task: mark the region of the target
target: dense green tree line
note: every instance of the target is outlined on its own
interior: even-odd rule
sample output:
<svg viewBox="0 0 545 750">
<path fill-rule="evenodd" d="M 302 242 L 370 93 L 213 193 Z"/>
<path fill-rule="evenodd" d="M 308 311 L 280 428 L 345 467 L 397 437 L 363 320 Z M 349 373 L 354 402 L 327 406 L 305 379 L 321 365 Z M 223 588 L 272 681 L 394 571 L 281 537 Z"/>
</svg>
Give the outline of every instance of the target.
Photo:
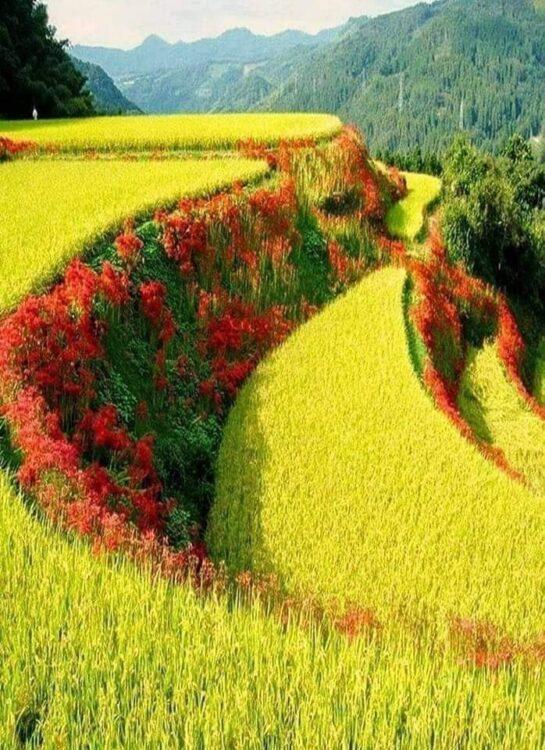
<svg viewBox="0 0 545 750">
<path fill-rule="evenodd" d="M 50 26 L 45 5 L 35 0 L 0 0 L 0 116 L 11 118 L 30 117 L 35 106 L 41 116 L 55 117 L 86 115 L 92 113 L 93 109 L 89 93 L 84 90 L 85 78 L 75 69 L 65 48 L 67 43 L 55 40 L 55 29 Z"/>
<path fill-rule="evenodd" d="M 457 138 L 445 157 L 443 175 L 443 230 L 450 258 L 454 261 L 463 263 L 469 271 L 505 291 L 513 298 L 523 301 L 526 307 L 543 315 L 545 308 L 545 165 L 535 158 L 528 142 L 518 134 L 509 140 L 499 156 L 494 157 L 478 149 L 463 137 Z"/>
</svg>

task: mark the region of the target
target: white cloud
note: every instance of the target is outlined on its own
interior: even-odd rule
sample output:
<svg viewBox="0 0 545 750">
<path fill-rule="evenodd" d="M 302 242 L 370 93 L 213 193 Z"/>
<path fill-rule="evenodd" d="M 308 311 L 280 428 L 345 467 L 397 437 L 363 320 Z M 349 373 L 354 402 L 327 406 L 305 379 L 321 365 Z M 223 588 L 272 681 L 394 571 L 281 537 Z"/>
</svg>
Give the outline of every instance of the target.
<svg viewBox="0 0 545 750">
<path fill-rule="evenodd" d="M 139 43 L 147 35 L 155 33 L 171 41 L 183 40 L 188 41 L 206 36 L 214 36 L 229 28 L 245 25 L 257 33 L 272 34 L 290 27 L 312 32 L 343 23 L 351 16 L 374 15 L 394 10 L 414 4 L 418 0 L 311 0 L 231 0 L 122 0 L 46 0 L 51 22 L 57 27 L 60 36 L 69 38 L 73 43 L 98 44 L 109 46 L 130 47 Z"/>
</svg>

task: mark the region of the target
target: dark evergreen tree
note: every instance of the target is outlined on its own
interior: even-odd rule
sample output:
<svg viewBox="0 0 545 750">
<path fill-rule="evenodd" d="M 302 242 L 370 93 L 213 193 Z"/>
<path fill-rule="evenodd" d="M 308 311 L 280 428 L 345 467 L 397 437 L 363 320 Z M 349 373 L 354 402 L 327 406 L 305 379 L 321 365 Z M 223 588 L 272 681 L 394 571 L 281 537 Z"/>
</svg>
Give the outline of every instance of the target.
<svg viewBox="0 0 545 750">
<path fill-rule="evenodd" d="M 56 41 L 54 28 L 49 25 L 47 10 L 44 4 L 35 0 L 0 0 L 0 116 L 11 118 L 30 117 L 35 106 L 41 117 L 62 117 L 92 114 L 93 110 L 90 96 L 84 89 L 85 79 L 74 67 L 66 51 L 67 41 Z"/>
</svg>

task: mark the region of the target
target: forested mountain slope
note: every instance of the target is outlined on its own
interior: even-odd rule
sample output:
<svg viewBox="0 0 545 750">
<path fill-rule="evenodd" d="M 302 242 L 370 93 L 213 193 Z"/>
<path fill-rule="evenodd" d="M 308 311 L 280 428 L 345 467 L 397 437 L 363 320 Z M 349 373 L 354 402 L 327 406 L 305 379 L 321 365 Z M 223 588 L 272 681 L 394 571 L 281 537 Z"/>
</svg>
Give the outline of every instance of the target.
<svg viewBox="0 0 545 750">
<path fill-rule="evenodd" d="M 136 113 L 140 112 L 139 108 L 125 97 L 118 89 L 113 81 L 101 67 L 97 65 L 81 61 L 76 58 L 72 58 L 72 61 L 77 70 L 86 78 L 85 88 L 91 95 L 95 109 L 99 114 L 115 114 Z"/>
<path fill-rule="evenodd" d="M 300 67 L 261 104 L 264 109 L 333 111 L 358 124 L 364 131 L 373 147 L 409 149 L 419 144 L 429 149 L 443 147 L 460 127 L 472 132 L 480 143 L 495 148 L 514 129 L 529 137 L 539 133 L 545 120 L 545 100 L 542 94 L 545 81 L 545 17 L 530 0 L 440 0 L 430 5 L 423 3 L 408 9 L 369 20 L 354 27 L 350 33 L 324 50 L 316 52 L 311 64 Z"/>
</svg>

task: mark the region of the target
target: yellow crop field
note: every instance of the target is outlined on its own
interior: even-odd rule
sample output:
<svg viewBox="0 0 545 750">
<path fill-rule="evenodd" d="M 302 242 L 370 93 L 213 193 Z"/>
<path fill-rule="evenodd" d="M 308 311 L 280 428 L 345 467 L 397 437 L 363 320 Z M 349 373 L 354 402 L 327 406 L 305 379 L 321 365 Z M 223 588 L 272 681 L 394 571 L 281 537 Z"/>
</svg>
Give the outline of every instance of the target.
<svg viewBox="0 0 545 750">
<path fill-rule="evenodd" d="M 121 223 L 125 217 L 151 210 L 155 207 L 172 203 L 183 195 L 198 195 L 212 192 L 237 180 L 253 179 L 266 173 L 267 167 L 264 162 L 242 159 L 216 160 L 184 160 L 131 162 L 120 160 L 110 161 L 15 161 L 1 166 L 0 194 L 2 217 L 0 224 L 0 309 L 10 307 L 28 292 L 46 284 L 69 259 L 107 230 Z"/>
<path fill-rule="evenodd" d="M 529 486 L 542 496 L 545 489 L 545 422 L 525 404 L 508 377 L 500 360 L 495 345 L 490 343 L 479 350 L 474 350 L 469 353 L 467 367 L 463 377 L 459 400 L 462 414 L 482 439 L 503 450 L 510 465 L 524 476 Z"/>
<path fill-rule="evenodd" d="M 545 623 L 543 600 L 545 510 L 542 501 L 498 471 L 437 411 L 419 384 L 409 362 L 402 308 L 403 273 L 394 269 L 375 273 L 299 331 L 259 369 L 241 394 L 226 427 L 219 460 L 216 499 L 208 538 L 215 555 L 237 569 L 277 570 L 288 589 L 362 603 L 389 620 L 402 609 L 406 617 L 427 615 L 444 623 L 452 613 L 494 622 L 514 634 L 540 633 Z"/>
<path fill-rule="evenodd" d="M 541 747 L 545 673 L 537 656 L 545 626 L 545 507 L 542 502 L 541 423 L 525 412 L 490 346 L 471 356 L 461 395 L 466 413 L 530 480 L 531 488 L 508 478 L 462 437 L 425 392 L 412 368 L 407 344 L 405 271 L 389 268 L 374 272 L 318 314 L 314 311 L 353 281 L 355 242 L 328 243 L 311 208 L 332 205 L 333 224 L 339 196 L 352 178 L 368 190 L 374 174 L 355 135 L 296 154 L 308 166 L 307 184 L 294 182 L 279 159 L 278 177 L 245 191 L 173 213 L 143 240 L 132 265 L 116 247 L 100 241 L 129 217 L 142 217 L 182 196 L 209 195 L 237 181 L 258 181 L 270 174 L 267 163 L 214 153 L 248 137 L 271 145 L 285 138 L 329 138 L 341 128 L 335 116 L 285 114 L 140 117 L 0 124 L 0 134 L 58 148 L 57 156 L 31 155 L 0 164 L 0 318 L 30 292 L 47 288 L 69 259 L 88 250 L 91 267 L 107 259 L 126 271 L 131 296 L 113 315 L 103 299 L 88 303 L 98 326 L 71 327 L 81 313 L 69 300 L 48 323 L 61 338 L 34 338 L 76 353 L 84 331 L 104 349 L 83 373 L 94 379 L 83 419 L 71 415 L 68 390 L 48 412 L 80 452 L 70 468 L 98 481 L 108 476 L 103 510 L 114 506 L 117 492 L 128 504 L 135 497 L 153 519 L 155 483 L 166 479 L 164 497 L 185 511 L 198 484 L 216 485 L 216 498 L 201 527 L 211 553 L 232 571 L 274 572 L 283 587 L 273 600 L 247 597 L 245 585 L 215 570 L 209 590 L 167 580 L 143 551 L 136 566 L 121 552 L 96 555 L 83 526 L 52 527 L 32 486 L 8 474 L 26 450 L 16 443 L 39 389 L 18 334 L 37 321 L 31 310 L 2 328 L 4 373 L 22 369 L 0 408 L 0 549 L 0 748 L 189 748 L 275 749 L 515 747 Z M 387 227 L 394 236 L 415 241 L 441 185 L 437 178 L 408 174 L 409 196 L 388 213 Z M 220 383 L 231 383 L 258 354 L 249 334 L 262 343 L 276 326 L 274 343 L 313 314 L 251 374 L 235 401 L 221 398 Z M 96 452 L 82 424 L 91 414 L 107 420 L 107 407 L 124 407 L 119 429 L 95 423 Z M 172 513 L 173 528 L 142 524 L 144 543 L 164 532 L 174 552 L 186 548 Z M 132 447 L 101 453 L 98 438 L 126 435 Z M 34 471 L 41 472 L 42 433 L 33 426 Z M 53 474 L 53 494 L 70 486 L 46 464 L 44 482 Z M 338 169 L 339 187 L 329 180 L 334 163 L 353 164 L 355 171 Z M 282 316 L 303 292 L 300 318 Z M 51 383 L 66 369 L 49 367 L 51 356 L 43 358 Z M 360 212 L 354 224 L 366 238 L 368 228 Z M 232 276 L 220 253 L 232 253 Z M 133 425 L 149 409 L 150 425 Z M 104 152 L 99 159 L 86 159 L 86 149 Z M 477 641 L 482 623 L 488 640 L 484 646 Z M 165 150 L 160 161 L 148 158 L 154 149 Z M 16 403 L 23 419 L 11 420 Z M 137 472 L 149 471 L 137 488 Z"/>
<path fill-rule="evenodd" d="M 397 746 L 417 750 L 428 746 L 431 732 L 437 737 L 436 749 L 451 750 L 469 733 L 476 747 L 540 747 L 541 711 L 545 674 L 516 664 L 508 671 L 491 676 L 460 663 L 451 651 L 431 640 L 419 645 L 412 637 L 388 629 L 378 638 L 349 641 L 343 636 L 300 627 L 296 619 L 285 627 L 260 611 L 219 598 L 199 599 L 190 588 L 150 579 L 122 561 L 113 564 L 92 555 L 85 543 L 66 539 L 30 516 L 23 503 L 0 476 L 0 596 L 2 600 L 2 625 L 0 629 L 0 747 L 13 750 L 21 746 L 16 739 L 32 729 L 44 750 L 81 747 L 160 748 L 236 747 L 261 750 L 264 736 L 272 748 L 371 747 L 384 750 Z"/>
<path fill-rule="evenodd" d="M 426 208 L 438 198 L 441 188 L 441 182 L 438 178 L 424 174 L 408 173 L 403 173 L 406 178 L 409 191 L 407 197 L 394 205 L 389 212 L 387 218 L 387 225 L 390 232 L 394 237 L 401 237 L 411 240 L 416 238 L 424 224 Z"/>
<path fill-rule="evenodd" d="M 101 117 L 85 119 L 39 121 L 35 123 L 12 121 L 0 121 L 0 135 L 22 140 L 32 140 L 43 146 L 54 146 L 64 151 L 78 151 L 89 149 L 104 151 L 112 150 L 177 149 L 218 149 L 233 148 L 241 140 L 252 139 L 263 144 L 274 144 L 283 139 L 322 138 L 330 137 L 340 131 L 341 123 L 337 117 L 323 114 L 273 114 L 168 115 L 115 117 Z"/>
</svg>

